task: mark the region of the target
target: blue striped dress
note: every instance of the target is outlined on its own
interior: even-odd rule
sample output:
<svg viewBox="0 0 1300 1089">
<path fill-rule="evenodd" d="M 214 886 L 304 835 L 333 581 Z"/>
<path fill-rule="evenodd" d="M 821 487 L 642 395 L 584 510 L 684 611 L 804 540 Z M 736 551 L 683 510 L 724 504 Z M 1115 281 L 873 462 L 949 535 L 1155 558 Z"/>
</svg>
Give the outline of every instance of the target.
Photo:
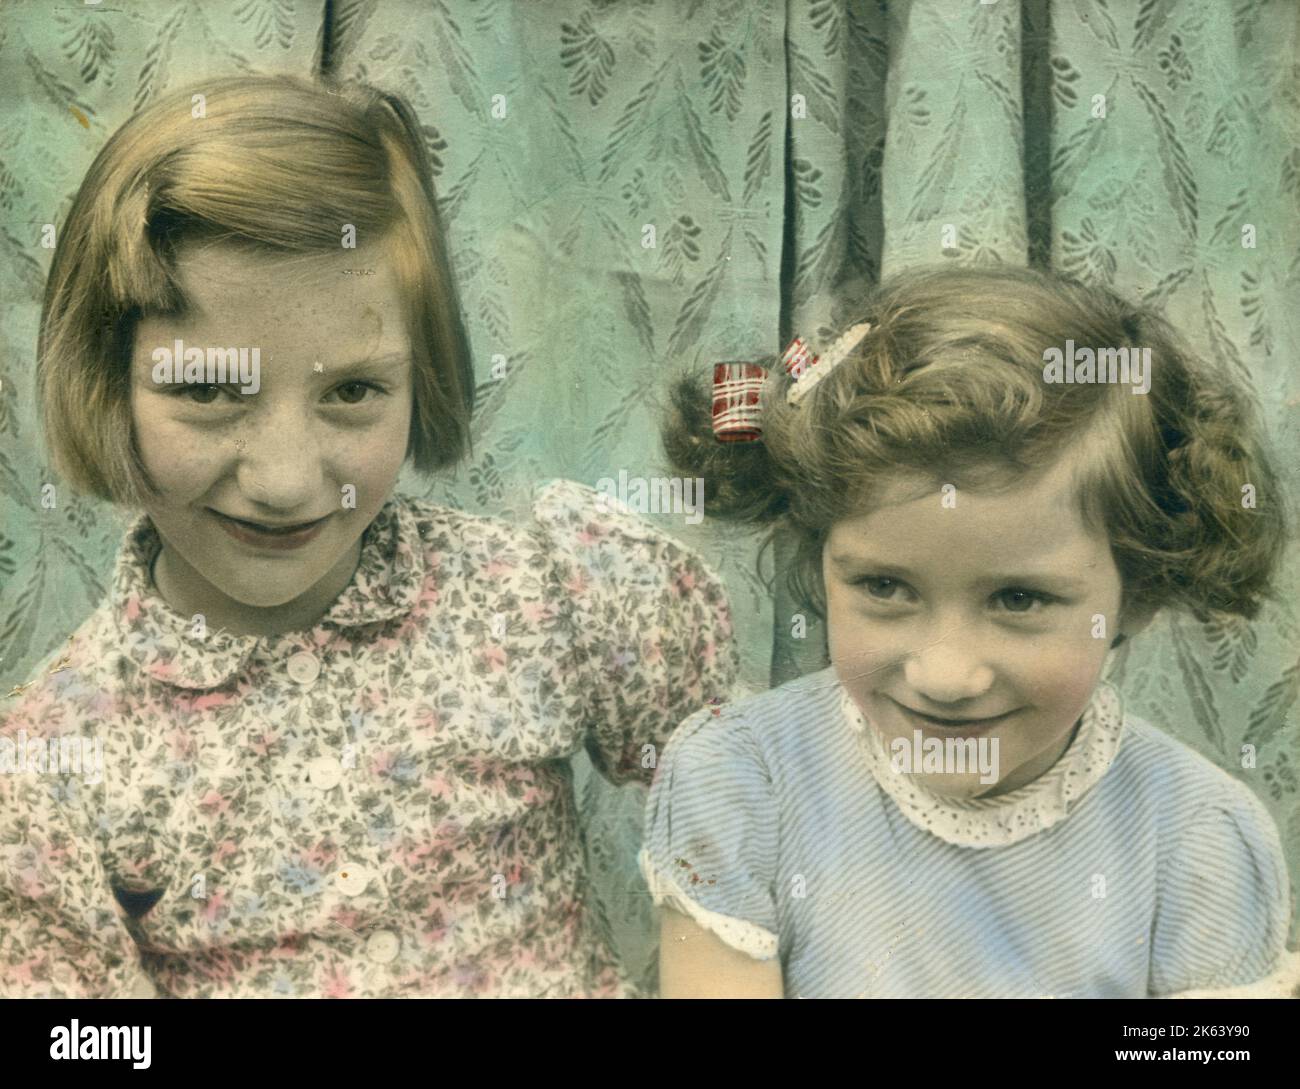
<svg viewBox="0 0 1300 1089">
<path fill-rule="evenodd" d="M 715 711 L 708 708 L 684 722 L 665 749 L 648 802 L 646 837 L 640 860 L 656 902 L 686 913 L 730 945 L 759 959 L 780 958 L 787 997 L 1143 997 L 1251 983 L 1272 971 L 1282 952 L 1290 911 L 1288 882 L 1276 828 L 1249 789 L 1173 738 L 1119 708 L 1114 749 L 1094 781 L 1058 820 L 1002 845 L 960 845 L 928 830 L 883 787 L 831 669 Z"/>
</svg>

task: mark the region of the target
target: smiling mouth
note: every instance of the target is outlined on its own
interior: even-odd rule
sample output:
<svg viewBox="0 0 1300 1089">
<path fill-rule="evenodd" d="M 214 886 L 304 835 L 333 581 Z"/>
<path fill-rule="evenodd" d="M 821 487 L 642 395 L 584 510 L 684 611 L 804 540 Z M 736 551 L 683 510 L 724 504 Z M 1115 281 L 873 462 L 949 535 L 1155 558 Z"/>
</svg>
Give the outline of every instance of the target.
<svg viewBox="0 0 1300 1089">
<path fill-rule="evenodd" d="M 218 511 L 212 511 L 220 518 L 258 533 L 288 536 L 311 528 L 323 522 L 328 515 L 315 520 L 293 524 L 279 525 L 273 525 L 245 520 L 226 515 Z"/>
<path fill-rule="evenodd" d="M 942 728 L 981 727 L 995 723 L 1013 714 L 1014 710 L 1007 711 L 994 716 L 957 718 L 940 717 L 921 712 L 902 704 L 895 700 L 890 700 L 907 714 L 913 717 Z"/>
</svg>

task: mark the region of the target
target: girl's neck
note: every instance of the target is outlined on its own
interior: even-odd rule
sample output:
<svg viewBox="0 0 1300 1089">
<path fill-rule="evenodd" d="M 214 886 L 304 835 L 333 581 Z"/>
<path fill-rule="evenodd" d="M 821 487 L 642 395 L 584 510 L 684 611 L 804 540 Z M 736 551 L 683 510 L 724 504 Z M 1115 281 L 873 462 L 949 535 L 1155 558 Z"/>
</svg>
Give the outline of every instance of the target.
<svg viewBox="0 0 1300 1089">
<path fill-rule="evenodd" d="M 1064 757 L 1078 733 L 1082 722 L 1080 717 L 1062 743 L 1019 768 L 1005 779 L 998 782 L 988 791 L 975 797 L 987 799 L 1010 793 L 1027 785 L 1045 774 Z"/>
<path fill-rule="evenodd" d="M 261 607 L 245 604 L 225 595 L 164 545 L 153 562 L 151 573 L 155 589 L 172 609 L 188 618 L 202 613 L 206 627 L 240 636 L 276 636 L 290 632 L 310 630 L 324 616 L 330 606 L 351 580 L 360 560 L 361 544 L 360 540 L 326 576 L 297 598 L 278 606 Z"/>
</svg>

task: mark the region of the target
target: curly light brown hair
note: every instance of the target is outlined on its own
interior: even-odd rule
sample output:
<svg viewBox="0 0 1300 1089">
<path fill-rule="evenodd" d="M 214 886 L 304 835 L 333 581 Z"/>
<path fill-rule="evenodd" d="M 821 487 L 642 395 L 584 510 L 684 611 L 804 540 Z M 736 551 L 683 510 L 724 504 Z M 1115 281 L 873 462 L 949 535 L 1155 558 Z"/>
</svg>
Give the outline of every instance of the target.
<svg viewBox="0 0 1300 1089">
<path fill-rule="evenodd" d="M 1200 361 L 1165 320 L 1106 289 L 1032 269 L 928 268 L 893 276 L 870 292 L 857 319 L 873 326 L 843 361 L 795 407 L 785 401 L 791 379 L 771 358 L 762 397 L 762 440 L 750 443 L 720 443 L 712 436 L 708 380 L 689 376 L 675 383 L 662 437 L 676 472 L 705 479 L 707 514 L 756 523 L 788 526 L 796 532 L 800 550 L 792 573 L 796 594 L 824 616 L 820 553 L 834 523 L 870 509 L 885 476 L 901 472 L 974 490 L 1001 489 L 1069 457 L 1084 524 L 1107 533 L 1124 588 L 1125 606 L 1139 612 L 1181 606 L 1203 621 L 1215 613 L 1254 617 L 1271 589 L 1290 517 L 1241 386 Z M 1067 384 L 1044 381 L 1044 352 L 1067 342 L 1102 348 L 1150 349 L 1150 390 L 1144 395 L 1121 383 Z"/>
</svg>

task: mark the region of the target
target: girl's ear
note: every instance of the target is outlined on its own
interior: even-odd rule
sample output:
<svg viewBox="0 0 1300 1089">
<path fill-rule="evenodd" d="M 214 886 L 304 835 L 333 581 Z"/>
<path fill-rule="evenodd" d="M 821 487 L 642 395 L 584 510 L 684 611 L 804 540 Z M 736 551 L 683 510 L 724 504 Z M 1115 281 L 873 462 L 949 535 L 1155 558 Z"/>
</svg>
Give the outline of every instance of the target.
<svg viewBox="0 0 1300 1089">
<path fill-rule="evenodd" d="M 1153 621 L 1159 607 L 1135 604 L 1130 606 L 1126 606 L 1122 609 L 1119 626 L 1119 633 L 1111 643 L 1112 648 L 1119 646 L 1128 639 L 1144 630 Z"/>
</svg>

